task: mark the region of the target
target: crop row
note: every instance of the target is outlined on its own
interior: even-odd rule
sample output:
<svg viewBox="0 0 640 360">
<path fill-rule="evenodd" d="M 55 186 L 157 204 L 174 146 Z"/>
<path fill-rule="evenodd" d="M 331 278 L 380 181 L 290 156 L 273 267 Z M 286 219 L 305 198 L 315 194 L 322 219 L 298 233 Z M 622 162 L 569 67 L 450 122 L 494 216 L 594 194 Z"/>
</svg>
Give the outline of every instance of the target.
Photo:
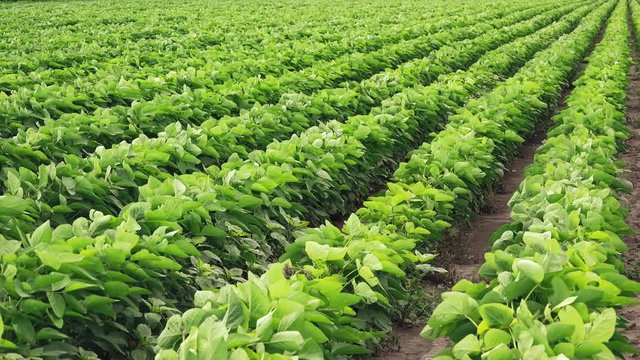
<svg viewBox="0 0 640 360">
<path fill-rule="evenodd" d="M 204 236 L 218 245 L 216 253 L 227 267 L 263 262 L 272 252 L 271 245 L 287 244 L 291 231 L 302 225 L 297 216 L 318 223 L 328 215 L 347 214 L 367 196 L 372 183 L 381 185 L 394 166 L 395 162 L 380 163 L 380 159 L 399 159 L 429 132 L 423 129 L 435 129 L 451 110 L 463 104 L 469 97 L 496 83 L 499 75 L 507 76 L 529 57 L 552 42 L 554 38 L 572 28 L 590 7 L 584 7 L 566 16 L 564 20 L 487 53 L 467 71 L 446 76 L 432 85 L 409 88 L 390 100 L 370 116 L 352 118 L 345 123 L 334 122 L 311 129 L 288 141 L 275 143 L 264 152 L 253 152 L 247 161 L 235 160 L 226 164 L 217 172 L 192 172 L 178 176 L 161 171 L 172 163 L 154 151 L 159 147 L 140 146 L 140 150 L 147 148 L 149 156 L 132 156 L 128 148 L 116 148 L 84 163 L 68 155 L 66 163 L 39 167 L 37 171 L 7 169 L 5 203 L 14 203 L 19 216 L 7 217 L 3 225 L 7 232 L 17 239 L 16 227 L 27 233 L 31 232 L 33 220 L 38 224 L 48 218 L 54 224 L 63 224 L 93 210 L 124 217 L 136 209 L 144 209 L 138 220 L 145 223 L 149 231 L 163 225 L 182 230 L 193 236 Z M 568 10 L 559 9 L 553 14 L 542 15 L 506 31 L 496 30 L 480 41 L 475 51 L 482 51 L 487 42 L 507 42 L 520 35 L 526 35 L 555 20 Z M 166 139 L 177 145 L 160 147 L 184 154 L 183 137 L 172 136 Z M 222 240 L 207 234 L 202 228 L 215 228 Z"/>
<path fill-rule="evenodd" d="M 625 326 L 625 321 L 617 317 L 615 309 L 633 303 L 636 295 L 640 293 L 640 284 L 625 277 L 621 256 L 627 249 L 620 237 L 632 231 L 625 221 L 626 211 L 618 199 L 618 192 L 628 190 L 629 184 L 617 177 L 622 170 L 615 156 L 628 135 L 624 113 L 628 80 L 627 73 L 631 63 L 626 1 L 620 1 L 610 21 L 602 40 L 588 59 L 588 65 L 566 102 L 567 107 L 555 117 L 546 142 L 537 151 L 534 164 L 527 169 L 525 178 L 511 200 L 512 223 L 492 235 L 493 246 L 479 272 L 488 283 L 474 283 L 464 280 L 455 285 L 452 292 L 445 293 L 423 333 L 429 337 L 447 335 L 456 344 L 433 359 L 439 360 L 479 358 L 495 360 L 502 359 L 608 359 L 623 358 L 623 353 L 634 351 L 617 329 Z M 633 19 L 637 27 L 640 14 L 638 4 L 633 0 Z"/>
<path fill-rule="evenodd" d="M 63 156 L 73 154 L 81 156 L 84 151 L 89 151 L 101 145 L 106 147 L 120 140 L 133 140 L 137 147 L 153 148 L 149 143 L 165 143 L 167 137 L 189 140 L 197 137 L 197 143 L 186 151 L 198 158 L 196 165 L 206 166 L 224 161 L 235 152 L 244 155 L 257 148 L 262 148 L 275 139 L 283 140 L 313 125 L 330 120 L 343 120 L 350 116 L 366 113 L 383 100 L 409 86 L 422 83 L 428 83 L 442 74 L 470 64 L 480 56 L 482 49 L 478 44 L 487 43 L 487 50 L 491 49 L 491 38 L 486 32 L 493 34 L 503 26 L 513 24 L 513 18 L 524 19 L 538 14 L 539 9 L 532 9 L 516 15 L 470 27 L 465 33 L 479 35 L 474 39 L 448 43 L 439 51 L 430 52 L 427 56 L 404 63 L 396 69 L 376 74 L 370 78 L 346 87 L 320 90 L 312 95 L 296 94 L 285 94 L 276 105 L 258 105 L 236 117 L 206 120 L 201 126 L 183 129 L 179 122 L 171 125 L 156 138 L 148 139 L 128 122 L 116 117 L 98 117 L 86 115 L 70 116 L 46 122 L 37 129 L 31 129 L 21 133 L 2 147 L 8 148 L 19 147 L 25 152 L 33 152 L 34 165 L 60 160 Z M 167 123 L 160 122 L 140 123 L 138 128 L 155 128 L 157 133 Z M 131 144 L 117 144 L 118 149 L 131 148 Z M 399 46 L 399 53 L 412 53 Z M 398 65 L 405 59 L 399 56 L 397 60 Z M 206 144 L 203 149 L 199 144 Z"/>
<path fill-rule="evenodd" d="M 443 177 L 425 171 L 421 177 L 390 183 L 385 196 L 374 198 L 346 222 L 342 231 L 330 225 L 308 231 L 287 248 L 286 260 L 274 265 L 261 278 L 253 277 L 246 282 L 226 286 L 219 290 L 197 292 L 195 298 L 195 308 L 170 318 L 164 331 L 158 339 L 158 360 L 174 360 L 189 354 L 195 356 L 211 353 L 242 359 L 256 359 L 266 353 L 277 358 L 276 354 L 306 358 L 341 358 L 355 353 L 362 354 L 368 352 L 364 346 L 388 329 L 389 321 L 386 316 L 405 292 L 400 283 L 405 271 L 430 258 L 415 250 L 440 237 L 449 220 L 462 214 L 464 208 L 456 206 L 458 197 L 479 196 L 477 182 L 484 180 L 482 174 L 466 177 L 464 162 L 475 155 L 473 147 L 449 155 L 452 161 L 441 166 L 447 173 L 448 183 L 439 182 Z M 526 134 L 530 128 L 522 125 L 532 123 L 544 113 L 547 101 L 558 97 L 559 90 L 582 58 L 615 3 L 609 4 L 587 16 L 580 27 L 539 54 L 514 76 L 486 95 L 457 112 L 446 129 L 438 133 L 434 140 L 443 144 L 448 137 L 449 144 L 461 134 L 471 137 L 495 119 L 495 114 L 507 114 L 492 127 L 502 129 L 502 136 L 496 137 L 493 149 L 516 147 L 522 140 L 516 133 Z M 430 170 L 437 166 L 429 155 L 425 145 L 425 151 L 414 153 L 411 162 L 415 166 L 421 162 Z M 479 143 L 488 139 L 481 133 L 476 134 Z M 439 318 L 446 318 L 447 313 L 439 313 Z M 494 156 L 491 150 L 484 157 Z M 492 165 L 500 167 L 497 159 Z M 510 129 L 511 124 L 521 125 Z M 495 172 L 496 167 L 486 169 Z"/>
<path fill-rule="evenodd" d="M 293 21 L 276 21 L 281 17 L 290 16 L 289 11 L 279 11 L 275 6 L 263 6 L 260 13 L 231 15 L 218 13 L 203 15 L 207 12 L 216 11 L 213 6 L 201 7 L 199 12 L 190 11 L 189 5 L 171 9 L 173 14 L 166 14 L 167 9 L 161 6 L 154 9 L 147 4 L 138 3 L 105 14 L 108 19 L 83 19 L 91 8 L 77 6 L 64 14 L 59 14 L 66 6 L 52 7 L 57 16 L 40 11 L 17 17 L 11 17 L 11 10 L 3 12 L 3 33 L 5 39 L 19 41 L 19 47 L 3 43 L 3 49 L 8 56 L 2 61 L 4 73 L 21 70 L 26 72 L 69 69 L 81 69 L 90 73 L 106 64 L 135 65 L 144 65 L 145 57 L 132 57 L 141 55 L 140 49 L 155 53 L 169 49 L 171 54 L 161 54 L 156 60 L 161 65 L 170 65 L 176 57 L 189 61 L 190 55 L 209 54 L 223 61 L 233 59 L 249 50 L 255 50 L 256 60 L 262 55 L 261 45 L 265 48 L 280 48 L 282 43 L 289 42 L 293 45 L 297 42 L 316 43 L 320 49 L 323 44 L 339 41 L 343 34 L 359 35 L 354 40 L 365 34 L 361 28 L 375 15 L 375 7 L 354 7 L 330 19 L 311 11 L 304 11 Z M 389 17 L 383 20 L 385 26 L 392 26 L 406 21 L 405 25 L 415 20 L 426 20 L 434 15 L 438 16 L 444 12 L 437 8 L 433 10 L 419 11 L 404 17 Z M 49 27 L 34 26 L 16 32 L 17 22 L 32 22 L 36 25 L 49 21 Z M 352 12 L 363 11 L 366 16 L 355 19 Z M 80 35 L 88 40 L 81 45 L 76 42 Z M 34 56 L 29 60 L 24 51 L 30 51 Z M 375 38 L 377 29 L 369 29 Z M 42 19 L 44 13 L 49 19 Z M 98 65 L 92 69 L 89 64 Z M 329 27 L 336 32 L 328 32 Z M 409 8 L 417 6 L 410 3 Z M 54 57 L 46 59 L 47 54 Z M 88 27 L 87 20 L 92 23 Z"/>
<path fill-rule="evenodd" d="M 156 341 L 151 334 L 164 322 L 163 316 L 190 305 L 187 299 L 196 288 L 211 288 L 219 284 L 209 282 L 220 276 L 219 270 L 206 262 L 215 256 L 211 250 L 218 242 L 221 247 L 232 245 L 219 228 L 209 225 L 201 229 L 201 236 L 186 237 L 171 224 L 170 216 L 182 216 L 184 223 L 199 226 L 216 210 L 233 234 L 250 245 L 249 233 L 232 222 L 248 216 L 238 205 L 250 209 L 257 205 L 252 197 L 244 197 L 242 203 L 209 200 L 218 193 L 229 193 L 228 189 L 217 188 L 215 192 L 203 192 L 195 198 L 184 197 L 187 189 L 178 182 L 166 182 L 176 194 L 175 200 L 184 200 L 179 208 L 170 196 L 158 195 L 148 202 L 130 206 L 117 218 L 93 211 L 90 218 L 52 228 L 46 222 L 30 235 L 18 234 L 16 240 L 2 239 L 2 247 L 10 250 L 3 257 L 2 269 L 8 296 L 3 300 L 4 340 L 16 342 L 19 352 L 55 359 L 80 351 L 75 346 L 110 353 L 129 350 L 129 346 L 144 346 Z M 251 276 L 248 281 L 213 292 L 199 292 L 196 299 L 198 307 L 171 319 L 157 342 L 165 350 L 160 356 L 173 357 L 172 350 L 185 334 L 182 353 L 225 354 L 228 344 L 238 357 L 259 352 L 297 353 L 305 358 L 316 358 L 324 353 L 337 357 L 366 352 L 367 340 L 379 337 L 390 303 L 402 297 L 401 280 L 404 273 L 400 268 L 431 258 L 415 252 L 416 235 L 429 233 L 426 228 L 411 226 L 399 217 L 361 223 L 357 217 L 351 217 L 342 232 L 331 226 L 308 230 L 287 251 L 288 261 L 273 265 L 262 278 Z M 539 43 L 549 44 L 556 35 L 569 30 L 581 19 L 581 24 L 569 35 L 564 36 L 534 58 L 517 75 L 481 99 L 487 99 L 480 106 L 491 105 L 488 115 L 519 101 L 536 104 L 541 92 L 522 93 L 522 99 L 510 97 L 506 103 L 492 93 L 521 88 L 523 81 L 533 81 L 554 69 L 567 72 L 568 62 L 577 63 L 614 4 L 608 3 L 591 12 L 592 7 L 582 8 L 548 28 L 537 40 L 535 35 L 489 53 L 504 55 L 504 72 L 508 73 L 521 57 L 507 58 L 509 48 L 526 58 Z M 436 203 L 450 201 L 448 192 L 425 188 L 424 197 L 431 196 Z M 434 211 L 400 195 L 393 200 L 417 205 L 428 217 Z M 147 207 L 165 203 L 166 215 Z M 145 350 L 137 349 L 130 357 L 144 358 Z M 437 220 L 434 232 L 447 226 Z M 409 186 L 398 184 L 388 191 Z M 430 97 L 436 94 L 432 91 L 422 96 Z"/>
<path fill-rule="evenodd" d="M 145 71 L 155 68 L 144 65 L 157 65 L 161 68 L 177 69 L 180 63 L 182 67 L 202 64 L 203 58 L 219 60 L 221 74 L 230 69 L 225 66 L 246 56 L 251 58 L 244 66 L 252 64 L 258 70 L 267 68 L 276 54 L 294 67 L 302 65 L 319 52 L 324 53 L 331 46 L 347 44 L 353 49 L 367 49 L 370 40 L 381 34 L 381 29 L 388 29 L 392 36 L 415 31 L 417 23 L 427 23 L 442 15 L 456 16 L 457 6 L 444 11 L 439 5 L 430 3 L 427 10 L 414 1 L 399 7 L 406 12 L 401 16 L 391 16 L 378 6 L 356 6 L 343 8 L 339 16 L 319 13 L 311 6 L 303 11 L 261 5 L 259 12 L 233 11 L 235 4 L 226 4 L 230 9 L 222 13 L 213 6 L 197 5 L 199 11 L 193 12 L 194 4 L 186 4 L 182 7 L 170 7 L 170 15 L 162 5 L 146 3 L 131 4 L 107 13 L 105 18 L 88 17 L 86 13 L 94 8 L 78 6 L 69 9 L 65 6 L 51 7 L 55 14 L 40 10 L 25 17 L 26 9 L 17 17 L 10 11 L 3 12 L 2 33 L 7 41 L 2 43 L 3 57 L 2 67 L 6 84 L 15 87 L 14 76 L 34 75 L 42 80 L 69 80 L 112 65 L 123 69 L 143 66 Z M 291 18 L 291 11 L 296 11 L 296 21 L 283 21 L 282 18 Z M 32 22 L 34 26 L 28 27 L 16 25 L 20 22 Z M 379 27 L 367 26 L 374 17 Z M 16 42 L 21 46 L 10 46 L 10 41 Z M 46 22 L 50 26 L 44 27 L 37 26 Z M 468 10 L 477 8 L 477 2 Z M 292 54 L 296 50 L 301 52 L 296 55 Z"/>
<path fill-rule="evenodd" d="M 148 96 L 151 90 L 159 91 L 179 88 L 171 85 L 181 80 L 194 86 L 202 86 L 203 81 L 209 84 L 219 84 L 230 80 L 237 81 L 254 76 L 277 75 L 289 70 L 299 70 L 318 61 L 329 61 L 350 52 L 371 52 L 386 44 L 381 39 L 400 41 L 417 37 L 434 29 L 432 23 L 440 23 L 446 14 L 436 11 L 427 14 L 415 11 L 409 18 L 382 20 L 379 27 L 368 28 L 371 17 L 348 22 L 343 18 L 336 19 L 346 24 L 326 23 L 314 24 L 307 18 L 297 19 L 307 23 L 309 34 L 333 34 L 335 39 L 309 37 L 282 41 L 279 37 L 278 26 L 268 26 L 267 30 L 276 34 L 267 34 L 257 23 L 254 29 L 228 29 L 224 27 L 238 27 L 238 21 L 226 19 L 227 24 L 216 23 L 216 30 L 224 33 L 224 39 L 211 39 L 211 34 L 194 33 L 192 28 L 176 29 L 165 21 L 146 31 L 154 34 L 152 38 L 135 41 L 127 41 L 126 36 L 113 37 L 113 33 L 133 36 L 139 23 L 129 24 L 124 30 L 113 24 L 103 24 L 104 29 L 89 28 L 93 34 L 89 36 L 96 45 L 84 45 L 83 51 L 88 51 L 92 59 L 86 59 L 77 66 L 69 66 L 65 60 L 50 56 L 53 50 L 37 47 L 33 49 L 21 42 L 22 51 L 38 51 L 49 57 L 49 61 L 67 65 L 62 68 L 44 69 L 37 68 L 29 72 L 18 72 L 14 69 L 0 78 L 0 91 L 31 89 L 34 94 L 39 95 L 44 91 L 61 90 L 55 87 L 33 92 L 34 85 L 70 83 L 67 87 L 89 89 L 93 87 L 114 88 L 116 83 L 121 90 L 128 90 L 128 96 Z M 67 39 L 73 43 L 78 34 L 66 34 L 57 29 L 52 44 L 59 46 Z M 11 63 L 23 66 L 29 59 L 11 58 Z M 464 13 L 453 15 L 450 24 L 455 24 L 457 19 L 469 14 Z M 107 104 L 113 99 L 97 97 L 97 104 Z M 255 39 L 257 44 L 246 43 L 254 33 L 261 35 Z M 106 56 L 105 52 L 117 52 L 118 56 Z M 242 36 L 234 40 L 235 32 L 240 32 Z M 197 70 L 198 78 L 188 74 Z M 105 46 L 100 40 L 114 42 Z M 208 24 L 219 19 L 207 19 Z M 252 20 L 244 18 L 243 25 Z M 325 31 L 327 26 L 332 28 L 331 32 Z M 384 28 L 386 33 L 377 33 Z M 29 60 L 35 56 L 30 52 Z"/>
<path fill-rule="evenodd" d="M 109 76 L 98 78 L 98 85 L 90 79 L 86 81 L 79 80 L 67 85 L 39 86 L 32 89 L 22 88 L 8 95 L 0 94 L 0 121 L 3 125 L 0 134 L 15 135 L 17 131 L 35 127 L 40 122 L 56 127 L 58 121 L 69 122 L 72 127 L 75 122 L 115 125 L 107 128 L 109 144 L 141 133 L 156 134 L 168 124 L 177 121 L 186 124 L 199 124 L 211 118 L 217 118 L 227 115 L 236 115 L 243 109 L 250 109 L 254 104 L 275 103 L 286 93 L 308 93 L 325 88 L 338 86 L 343 81 L 364 79 L 380 71 L 417 57 L 421 57 L 449 42 L 474 36 L 474 23 L 487 17 L 478 14 L 458 20 L 461 27 L 452 26 L 450 19 L 443 19 L 427 27 L 420 36 L 398 42 L 396 35 L 376 38 L 381 48 L 368 53 L 348 53 L 333 60 L 316 62 L 311 66 L 298 71 L 287 71 L 280 76 L 250 77 L 236 83 L 219 84 L 209 75 L 217 70 L 217 64 L 211 64 L 169 73 L 158 81 L 144 77 L 140 80 L 122 81 L 121 76 Z M 502 15 L 501 10 L 488 12 L 497 18 Z M 24 137 L 30 138 L 32 134 L 28 133 Z"/>
<path fill-rule="evenodd" d="M 107 148 L 123 139 L 133 143 L 164 142 L 166 137 L 185 139 L 198 138 L 198 144 L 206 144 L 205 148 L 196 147 L 188 150 L 204 166 L 225 162 L 235 151 L 243 156 L 257 148 L 263 148 L 275 139 L 283 140 L 316 124 L 335 119 L 342 121 L 357 114 L 366 114 L 383 100 L 399 92 L 405 87 L 432 82 L 440 75 L 469 65 L 481 55 L 482 51 L 491 49 L 491 35 L 504 26 L 513 24 L 513 18 L 524 19 L 538 15 L 541 9 L 531 9 L 518 14 L 450 33 L 441 33 L 441 39 L 416 53 L 403 46 L 395 47 L 397 54 L 388 53 L 388 60 L 399 68 L 374 74 L 371 78 L 339 88 L 323 89 L 311 95 L 296 93 L 285 94 L 275 105 L 256 105 L 239 116 L 207 120 L 197 127 L 182 128 L 181 122 L 173 123 L 173 119 L 140 123 L 134 127 L 126 119 L 101 113 L 91 116 L 86 114 L 65 116 L 57 120 L 47 121 L 38 127 L 20 133 L 4 147 L 19 147 L 25 152 L 34 152 L 31 157 L 41 163 L 59 160 L 68 154 L 80 155 L 101 145 Z M 156 138 L 149 139 L 139 133 L 157 133 L 166 129 Z M 117 144 L 118 149 L 130 148 L 132 144 Z M 461 36 L 465 38 L 471 36 L 476 38 L 454 41 Z M 441 46 L 440 51 L 428 51 Z M 484 48 L 480 46 L 482 42 L 486 43 Z M 508 27 L 502 31 L 509 31 Z"/>
</svg>

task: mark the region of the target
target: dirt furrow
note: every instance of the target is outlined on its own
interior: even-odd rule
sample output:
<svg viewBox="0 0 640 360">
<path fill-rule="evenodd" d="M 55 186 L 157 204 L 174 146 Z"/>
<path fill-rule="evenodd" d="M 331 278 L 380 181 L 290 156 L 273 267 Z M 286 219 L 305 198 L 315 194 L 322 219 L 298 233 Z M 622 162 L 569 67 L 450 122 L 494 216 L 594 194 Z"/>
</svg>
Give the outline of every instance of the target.
<svg viewBox="0 0 640 360">
<path fill-rule="evenodd" d="M 630 16 L 628 20 L 632 35 L 630 39 L 632 55 L 634 62 L 629 71 L 629 78 L 630 82 L 627 90 L 628 96 L 626 107 L 626 118 L 627 124 L 631 131 L 631 137 L 626 143 L 626 147 L 620 159 L 624 164 L 626 169 L 624 178 L 631 182 L 634 190 L 627 194 L 623 194 L 621 201 L 629 211 L 627 222 L 637 233 L 624 238 L 628 246 L 628 250 L 624 257 L 627 275 L 636 281 L 640 281 L 640 160 L 640 75 L 638 71 L 638 46 Z M 633 345 L 640 348 L 640 306 L 623 308 L 619 314 L 629 322 L 624 333 Z M 629 355 L 627 359 L 640 359 L 640 355 Z"/>
</svg>

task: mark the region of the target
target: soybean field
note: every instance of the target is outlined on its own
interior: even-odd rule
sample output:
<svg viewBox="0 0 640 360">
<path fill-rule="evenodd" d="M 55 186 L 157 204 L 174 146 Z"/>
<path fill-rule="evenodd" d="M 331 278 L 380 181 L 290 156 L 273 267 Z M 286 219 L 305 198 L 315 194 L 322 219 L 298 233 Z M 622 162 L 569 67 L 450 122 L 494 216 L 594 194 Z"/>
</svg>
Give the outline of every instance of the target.
<svg viewBox="0 0 640 360">
<path fill-rule="evenodd" d="M 446 2 L 431 0 L 270 1 L 194 0 L 22 0 L 0 3 L 0 359 L 267 360 L 376 359 L 497 360 L 640 359 L 640 26 L 639 0 L 462 0 Z"/>
</svg>

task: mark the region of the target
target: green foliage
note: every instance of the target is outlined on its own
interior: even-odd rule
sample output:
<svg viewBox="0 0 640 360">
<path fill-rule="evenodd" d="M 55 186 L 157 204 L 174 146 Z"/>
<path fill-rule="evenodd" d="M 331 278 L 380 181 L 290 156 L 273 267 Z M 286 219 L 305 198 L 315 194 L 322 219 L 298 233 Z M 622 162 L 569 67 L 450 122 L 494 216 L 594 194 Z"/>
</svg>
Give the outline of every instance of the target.
<svg viewBox="0 0 640 360">
<path fill-rule="evenodd" d="M 238 17 L 208 19 L 204 12 L 159 10 L 168 22 L 148 23 L 143 3 L 130 5 L 128 14 L 97 16 L 93 41 L 85 50 L 25 40 L 25 48 L 45 49 L 30 57 L 10 50 L 0 63 L 7 72 L 0 75 L 0 134 L 14 137 L 0 139 L 3 184 L 0 199 L 0 352 L 11 358 L 77 359 L 116 358 L 157 359 L 206 358 L 346 358 L 366 353 L 389 332 L 393 311 L 408 300 L 403 284 L 407 273 L 438 271 L 429 265 L 433 255 L 423 253 L 427 243 L 438 240 L 455 219 L 470 215 L 480 193 L 501 176 L 501 162 L 511 157 L 593 39 L 614 3 L 565 5 L 549 2 L 535 5 L 511 4 L 487 10 L 481 2 L 466 9 L 444 4 L 425 17 L 401 4 L 371 5 L 359 16 L 360 4 L 340 16 L 303 13 L 300 20 L 270 21 L 282 9 L 269 5 L 240 24 L 242 32 L 229 31 Z M 445 297 L 447 304 L 434 310 L 443 328 L 459 323 L 453 355 L 464 357 L 490 350 L 494 359 L 508 355 L 514 339 L 507 330 L 516 318 L 528 318 L 527 305 L 477 301 L 490 288 L 463 282 Z M 549 316 L 568 320 L 544 329 L 562 350 L 586 356 L 604 352 L 598 342 L 571 347 L 570 340 L 581 325 L 585 335 L 603 343 L 612 336 L 612 312 L 580 307 L 577 303 L 611 304 L 591 290 L 555 302 Z M 545 284 L 563 258 L 543 263 L 537 258 L 504 256 L 495 261 L 512 275 L 501 280 L 515 284 L 507 291 L 514 299 Z M 593 250 L 595 260 L 614 258 L 620 249 L 614 232 L 626 229 L 622 222 L 608 221 L 620 213 L 610 199 L 611 217 L 587 215 L 591 242 L 607 240 L 618 247 Z M 372 197 L 338 229 L 330 224 L 310 229 L 332 217 L 346 217 L 390 176 L 393 180 L 381 195 Z M 619 301 L 637 285 L 606 270 L 601 284 L 619 284 L 621 291 L 607 301 Z M 72 16 L 47 14 L 58 27 L 87 28 Z M 573 249 L 566 258 L 581 260 L 592 247 Z M 468 323 L 487 327 L 486 337 L 473 336 Z M 394 172 L 405 155 L 423 141 L 430 139 Z M 122 35 L 104 38 L 102 31 L 116 26 Z M 599 179 L 609 180 L 614 175 L 604 166 Z M 47 30 L 27 29 L 29 34 L 48 34 Z M 585 280 L 569 275 L 572 286 Z M 238 14 L 247 12 L 239 5 L 232 6 Z M 403 16 L 387 16 L 393 8 Z M 303 26 L 308 16 L 319 19 Z"/>
<path fill-rule="evenodd" d="M 567 15 L 566 20 L 552 25 L 533 35 L 521 38 L 486 54 L 466 72 L 448 74 L 433 84 L 407 89 L 387 100 L 370 115 L 352 117 L 345 124 L 334 121 L 310 129 L 286 141 L 270 144 L 265 151 L 252 152 L 246 161 L 235 155 L 219 169 L 210 168 L 207 173 L 197 172 L 171 178 L 170 172 L 160 165 L 165 162 L 188 170 L 194 163 L 178 162 L 185 148 L 180 146 L 179 127 L 174 127 L 167 142 L 157 143 L 165 151 L 162 156 L 146 143 L 140 143 L 134 150 L 125 146 L 99 150 L 98 157 L 83 159 L 68 155 L 67 163 L 39 167 L 37 174 L 22 167 L 18 173 L 10 169 L 6 175 L 13 180 L 9 193 L 19 197 L 39 197 L 40 216 L 62 223 L 92 209 L 121 216 L 132 215 L 143 224 L 143 230 L 164 226 L 183 231 L 190 236 L 205 236 L 216 257 L 220 258 L 227 268 L 238 266 L 257 269 L 278 248 L 289 242 L 291 232 L 303 225 L 297 218 L 302 218 L 316 224 L 328 216 L 345 215 L 365 198 L 371 187 L 379 186 L 400 157 L 414 146 L 422 136 L 417 128 L 436 128 L 449 111 L 463 104 L 466 98 L 497 82 L 496 74 L 508 75 L 529 56 L 576 23 L 587 10 L 583 8 L 578 12 Z M 471 42 L 473 51 L 479 55 L 487 46 L 495 46 L 545 25 L 567 11 L 567 7 L 540 16 L 513 27 L 513 31 L 495 30 Z M 26 232 L 32 226 L 29 219 L 14 219 L 7 228 L 23 224 Z M 216 237 L 202 229 L 215 229 Z M 444 56 L 442 61 L 459 61 Z M 449 54 L 449 49 L 433 59 Z M 430 69 L 428 60 L 423 70 Z M 519 13 L 512 18 L 526 16 Z"/>
<path fill-rule="evenodd" d="M 489 283 L 473 284 L 466 282 L 458 283 L 438 306 L 423 333 L 427 337 L 447 335 L 456 343 L 452 349 L 444 350 L 437 359 L 466 359 L 473 358 L 502 359 L 529 358 L 554 359 L 613 359 L 627 352 L 636 352 L 616 330 L 626 322 L 616 316 L 615 308 L 632 304 L 640 289 L 640 284 L 624 277 L 620 256 L 627 248 L 619 236 L 631 231 L 624 221 L 627 212 L 618 201 L 616 191 L 628 189 L 628 184 L 615 177 L 621 170 L 615 155 L 629 132 L 624 125 L 624 105 L 626 98 L 627 72 L 631 63 L 628 41 L 627 2 L 619 2 L 610 19 L 602 40 L 589 57 L 585 71 L 575 83 L 576 87 L 566 101 L 567 107 L 554 118 L 554 126 L 549 132 L 549 138 L 536 154 L 535 163 L 527 169 L 527 175 L 510 203 L 512 207 L 512 224 L 494 234 L 493 251 L 485 255 L 486 260 L 479 272 Z M 631 6 L 636 17 L 638 7 L 635 3 Z"/>
<path fill-rule="evenodd" d="M 434 221 L 440 211 L 449 216 L 464 211 L 460 208 L 452 210 L 456 196 L 434 187 L 429 187 L 420 182 L 390 183 L 384 201 L 377 199 L 366 203 L 365 208 L 358 211 L 361 217 L 351 216 L 341 231 L 329 225 L 307 231 L 287 247 L 282 262 L 273 265 L 267 274 L 276 269 L 278 276 L 285 276 L 287 293 L 292 298 L 303 299 L 324 304 L 322 311 L 328 318 L 337 313 L 331 306 L 336 301 L 326 293 L 308 289 L 320 280 L 344 281 L 344 285 L 336 287 L 346 293 L 334 296 L 345 301 L 353 299 L 354 303 L 340 304 L 339 308 L 349 305 L 348 311 L 339 315 L 343 319 L 339 324 L 351 324 L 358 329 L 367 329 L 375 334 L 389 330 L 388 319 L 382 318 L 390 311 L 385 307 L 403 299 L 405 292 L 397 288 L 398 278 L 406 275 L 405 269 L 421 268 L 420 262 L 430 257 L 410 258 L 406 252 L 427 241 L 440 238 L 448 225 L 444 220 Z M 590 16 L 571 35 L 565 36 L 534 58 L 513 78 L 465 108 L 482 107 L 489 114 L 493 114 L 515 102 L 524 104 L 520 116 L 514 119 L 519 125 L 536 118 L 546 106 L 539 99 L 548 94 L 529 84 L 538 81 L 547 84 L 546 88 L 559 88 L 589 46 L 604 18 L 613 9 L 613 3 L 608 3 Z M 499 326 L 508 325 L 515 316 L 513 309 L 503 305 L 492 304 L 485 306 L 463 292 L 445 294 L 446 303 L 435 310 L 434 321 L 472 321 L 478 323 L 485 317 L 489 323 Z M 348 341 L 350 346 L 362 346 L 369 337 L 363 334 L 353 338 L 341 332 L 336 333 L 327 329 L 324 333 L 328 340 L 319 344 L 325 357 L 338 358 L 342 353 L 336 351 L 336 343 Z M 195 343 L 178 342 L 158 344 L 159 356 L 173 359 L 190 354 L 197 356 L 205 356 Z M 249 358 L 258 358 L 254 354 L 277 357 L 283 351 L 267 349 L 267 344 L 260 341 L 242 345 L 241 353 Z M 212 309 L 210 317 L 215 317 L 217 321 L 227 321 L 231 307 L 228 297 L 221 303 L 209 302 L 195 307 L 204 310 Z M 466 354 L 480 351 L 482 343 L 472 335 L 456 345 L 455 353 Z M 178 337 L 173 324 L 164 331 L 173 335 L 175 340 L 190 338 L 199 331 L 194 327 L 182 326 Z M 208 297 L 218 299 L 230 289 L 238 289 L 257 280 L 252 277 L 249 281 L 212 292 Z M 487 342 L 498 349 L 506 346 L 508 332 L 495 332 L 494 342 Z M 228 333 L 257 333 L 257 322 Z M 527 90 L 499 101 L 495 94 L 504 94 L 510 88 Z M 291 349 L 285 355 L 307 357 L 304 348 Z M 481 293 L 486 286 L 467 283 L 467 287 Z M 524 262 L 519 266 L 526 273 L 531 273 L 531 264 Z M 263 275 L 262 279 L 270 292 L 272 280 L 265 280 L 268 275 Z M 407 205 L 399 209 L 396 216 L 389 216 L 403 201 Z M 227 348 L 238 352 L 237 345 L 227 341 Z M 537 71 L 544 66 L 555 70 L 548 73 Z M 270 309 L 277 308 L 277 299 L 272 299 Z M 461 125 L 456 121 L 446 128 L 453 129 Z M 373 209 L 386 212 L 378 217 Z M 436 135 L 445 137 L 450 133 L 445 131 Z M 292 292 L 291 288 L 302 291 L 304 295 Z M 556 61 L 562 49 L 562 62 Z M 186 315 L 190 310 L 181 317 L 183 325 Z M 431 227 L 417 226 L 420 222 Z M 245 303 L 244 309 L 254 308 Z M 511 136 L 515 143 L 520 138 Z M 413 214 L 410 218 L 401 214 Z M 412 189 L 416 196 L 406 190 Z M 520 85 L 524 80 L 528 86 Z"/>
</svg>

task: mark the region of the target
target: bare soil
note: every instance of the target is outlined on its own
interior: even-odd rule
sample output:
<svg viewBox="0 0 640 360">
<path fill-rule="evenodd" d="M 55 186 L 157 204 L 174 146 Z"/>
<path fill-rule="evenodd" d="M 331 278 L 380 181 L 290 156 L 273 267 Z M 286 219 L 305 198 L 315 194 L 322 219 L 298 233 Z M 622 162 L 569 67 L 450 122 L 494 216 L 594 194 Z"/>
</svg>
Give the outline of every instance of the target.
<svg viewBox="0 0 640 360">
<path fill-rule="evenodd" d="M 631 41 L 632 54 L 634 62 L 629 71 L 629 80 L 626 119 L 631 132 L 631 137 L 626 143 L 626 148 L 620 159 L 624 164 L 627 171 L 623 176 L 633 184 L 633 190 L 628 194 L 623 195 L 621 201 L 629 211 L 627 221 L 637 234 L 627 236 L 625 240 L 628 246 L 628 250 L 624 257 L 627 275 L 636 281 L 640 281 L 640 236 L 638 232 L 640 228 L 640 110 L 640 75 L 638 71 L 638 51 L 632 26 L 630 25 L 632 32 Z M 620 315 L 630 321 L 623 333 L 635 347 L 640 348 L 640 306 L 626 307 L 620 311 Z M 630 355 L 626 359 L 640 359 L 640 355 Z"/>
</svg>

